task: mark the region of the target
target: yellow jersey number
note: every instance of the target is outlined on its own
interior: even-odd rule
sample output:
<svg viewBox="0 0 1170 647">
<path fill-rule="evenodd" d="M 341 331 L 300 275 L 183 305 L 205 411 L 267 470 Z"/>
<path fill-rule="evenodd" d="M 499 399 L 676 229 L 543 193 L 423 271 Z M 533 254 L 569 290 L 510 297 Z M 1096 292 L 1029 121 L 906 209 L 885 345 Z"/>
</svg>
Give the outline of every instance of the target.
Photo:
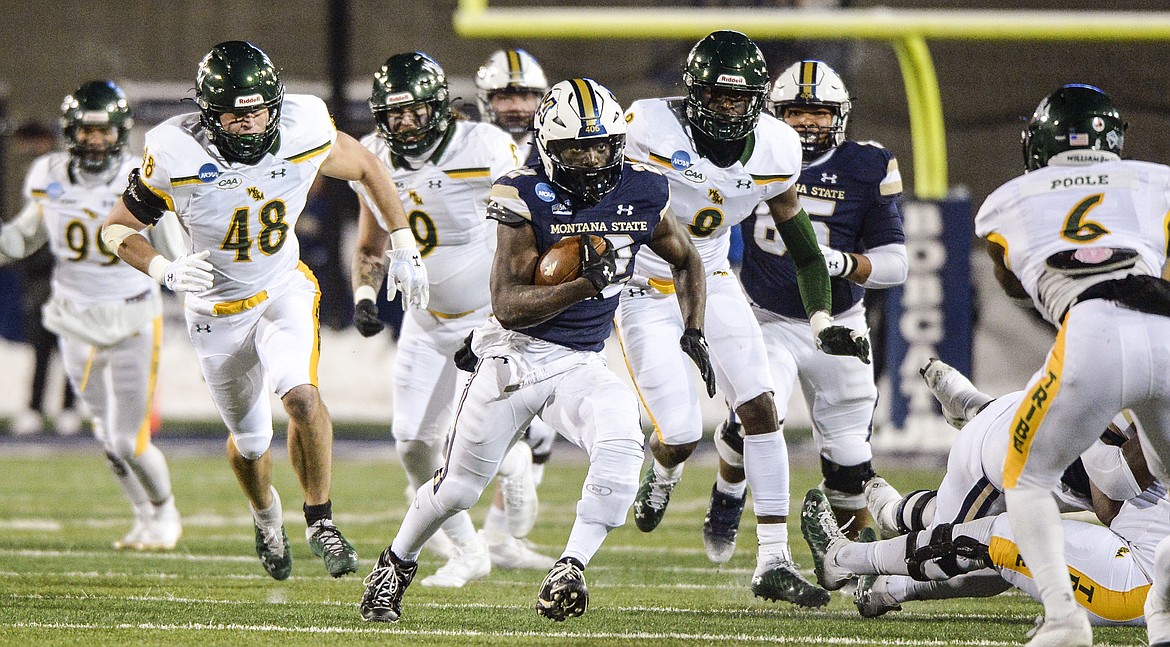
<svg viewBox="0 0 1170 647">
<path fill-rule="evenodd" d="M 251 211 L 249 207 L 240 207 L 234 211 L 229 228 L 221 245 L 222 250 L 235 250 L 235 262 L 250 262 L 253 242 L 264 255 L 273 255 L 281 249 L 287 240 L 289 227 L 285 220 L 286 206 L 283 200 L 274 199 L 261 206 L 258 212 L 259 230 L 255 238 L 250 237 Z"/>
</svg>

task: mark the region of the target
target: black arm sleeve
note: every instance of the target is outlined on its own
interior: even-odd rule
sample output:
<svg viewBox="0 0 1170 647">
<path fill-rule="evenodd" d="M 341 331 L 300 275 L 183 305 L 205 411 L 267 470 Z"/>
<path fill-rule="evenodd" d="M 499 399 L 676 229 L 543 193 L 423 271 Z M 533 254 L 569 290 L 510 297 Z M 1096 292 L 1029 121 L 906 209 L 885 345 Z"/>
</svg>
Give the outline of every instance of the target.
<svg viewBox="0 0 1170 647">
<path fill-rule="evenodd" d="M 147 187 L 141 180 L 139 168 L 134 168 L 128 177 L 128 185 L 123 195 L 123 202 L 131 213 L 141 222 L 146 225 L 155 225 L 167 209 L 167 203 Z"/>
</svg>

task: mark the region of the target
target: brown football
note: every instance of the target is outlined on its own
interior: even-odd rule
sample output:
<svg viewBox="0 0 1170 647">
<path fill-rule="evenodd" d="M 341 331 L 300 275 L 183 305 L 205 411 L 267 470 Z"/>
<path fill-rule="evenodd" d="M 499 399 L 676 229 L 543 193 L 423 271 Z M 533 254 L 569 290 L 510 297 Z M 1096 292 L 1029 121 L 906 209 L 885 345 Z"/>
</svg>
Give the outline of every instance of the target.
<svg viewBox="0 0 1170 647">
<path fill-rule="evenodd" d="M 534 278 L 534 285 L 558 285 L 578 278 L 580 274 L 580 237 L 575 235 L 563 238 L 550 247 L 538 260 Z M 594 235 L 589 235 L 590 241 L 597 252 L 601 253 L 605 250 L 606 242 L 604 238 Z"/>
</svg>

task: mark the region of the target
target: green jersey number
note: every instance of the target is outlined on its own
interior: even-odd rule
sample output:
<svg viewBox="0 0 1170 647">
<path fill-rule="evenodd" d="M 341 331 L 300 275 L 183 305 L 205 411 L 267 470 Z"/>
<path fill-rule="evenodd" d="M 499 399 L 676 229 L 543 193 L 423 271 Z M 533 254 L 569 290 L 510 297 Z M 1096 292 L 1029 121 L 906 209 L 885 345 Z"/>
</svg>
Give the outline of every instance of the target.
<svg viewBox="0 0 1170 647">
<path fill-rule="evenodd" d="M 90 256 L 91 244 L 89 238 L 89 231 L 83 222 L 79 220 L 71 220 L 65 227 L 64 243 L 74 254 L 68 261 L 77 262 L 86 260 Z M 107 248 L 101 238 L 100 229 L 94 234 L 92 245 L 98 253 L 106 258 L 102 265 L 113 265 L 120 261 L 119 257 Z M 92 214 L 95 219 L 97 214 Z"/>
<path fill-rule="evenodd" d="M 254 242 L 261 252 L 267 255 L 273 255 L 281 249 L 287 240 L 289 225 L 285 220 L 286 206 L 282 200 L 276 199 L 263 204 L 258 211 L 258 220 L 259 230 L 255 238 L 251 238 L 251 210 L 247 207 L 238 208 L 233 213 L 229 228 L 221 246 L 222 250 L 233 250 L 236 255 L 235 262 L 251 262 L 251 249 Z"/>
<path fill-rule="evenodd" d="M 1110 233 L 1108 229 L 1096 222 L 1086 219 L 1089 212 L 1103 202 L 1104 195 L 1099 193 L 1090 196 L 1080 201 L 1070 212 L 1065 222 L 1061 235 L 1065 240 L 1076 243 L 1083 243 L 1090 242 Z"/>
<path fill-rule="evenodd" d="M 422 211 L 416 210 L 409 213 L 408 222 L 419 249 L 420 257 L 426 257 L 438 244 L 437 229 L 434 222 L 429 215 Z"/>
</svg>

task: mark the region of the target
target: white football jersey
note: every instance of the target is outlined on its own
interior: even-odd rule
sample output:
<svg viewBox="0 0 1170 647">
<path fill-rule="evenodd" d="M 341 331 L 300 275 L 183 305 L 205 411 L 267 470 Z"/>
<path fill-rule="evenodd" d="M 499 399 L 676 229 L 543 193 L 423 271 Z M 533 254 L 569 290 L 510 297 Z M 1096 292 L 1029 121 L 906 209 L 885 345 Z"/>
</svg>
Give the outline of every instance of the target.
<svg viewBox="0 0 1170 647">
<path fill-rule="evenodd" d="M 744 158 L 725 168 L 720 168 L 699 154 L 692 139 L 681 99 L 648 99 L 634 102 L 626 113 L 627 129 L 626 156 L 664 171 L 669 180 L 671 192 L 669 211 L 690 234 L 708 272 L 729 269 L 730 229 L 750 215 L 760 203 L 781 194 L 795 184 L 801 172 L 802 154 L 799 137 L 791 127 L 767 114 L 762 114 L 744 153 Z M 647 248 L 638 255 L 635 273 L 640 276 L 667 279 L 671 276 L 670 265 Z"/>
<path fill-rule="evenodd" d="M 135 159 L 125 154 L 102 179 L 92 178 L 69 170 L 70 155 L 64 151 L 45 154 L 33 163 L 26 177 L 23 190 L 25 198 L 39 207 L 50 248 L 56 261 L 53 274 L 53 295 L 80 306 L 120 301 L 142 294 L 157 287 L 151 278 L 121 261 L 113 251 L 107 249 L 100 237 L 100 228 L 126 186 L 126 177 L 135 165 Z"/>
<path fill-rule="evenodd" d="M 306 204 L 308 192 L 338 135 L 324 101 L 314 96 L 287 94 L 284 99 L 280 117 L 278 143 L 255 164 L 227 163 L 208 139 L 197 112 L 171 118 L 148 132 L 141 170 L 141 179 L 175 211 L 191 239 L 194 251 L 211 250 L 208 260 L 214 267 L 214 285 L 198 295 L 204 300 L 222 302 L 244 299 L 260 293 L 280 277 L 297 269 L 300 248 L 293 229 Z"/>
<path fill-rule="evenodd" d="M 1058 325 L 1068 302 L 1045 304 L 1041 297 L 1039 285 L 1048 258 L 1061 251 L 1094 248 L 1131 248 L 1139 253 L 1138 273 L 1158 274 L 1166 260 L 1168 237 L 1165 218 L 1170 209 L 1170 166 L 1130 160 L 1116 160 L 1085 166 L 1048 166 L 1025 174 L 1006 183 L 988 196 L 975 218 L 976 234 L 1000 245 L 1005 249 L 1005 264 L 1020 281 L 1039 311 L 1053 324 Z"/>
<path fill-rule="evenodd" d="M 493 125 L 466 121 L 455 121 L 450 135 L 418 169 L 396 165 L 389 146 L 377 131 L 366 135 L 361 142 L 389 167 L 421 255 L 425 260 L 431 292 L 429 310 L 450 315 L 461 314 L 485 306 L 491 300 L 488 283 L 495 244 L 495 225 L 486 218 L 487 198 L 495 180 L 518 166 L 511 136 Z M 377 216 L 378 211 L 360 182 L 349 182 L 350 186 Z M 379 215 L 378 224 L 385 228 L 383 219 Z"/>
</svg>

